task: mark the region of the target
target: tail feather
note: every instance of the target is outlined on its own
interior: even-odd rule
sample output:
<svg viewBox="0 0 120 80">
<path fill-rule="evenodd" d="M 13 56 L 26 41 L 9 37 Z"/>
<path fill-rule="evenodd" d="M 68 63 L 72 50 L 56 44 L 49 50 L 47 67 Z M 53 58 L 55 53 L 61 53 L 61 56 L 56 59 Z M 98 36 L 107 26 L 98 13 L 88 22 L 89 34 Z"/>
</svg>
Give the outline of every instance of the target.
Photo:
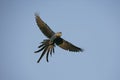
<svg viewBox="0 0 120 80">
<path fill-rule="evenodd" d="M 43 52 L 42 53 L 42 54 L 38 60 L 37 62 L 38 64 L 44 55 L 45 55 L 47 48 L 45 48 Z"/>
<path fill-rule="evenodd" d="M 55 47 L 54 42 L 52 45 L 49 39 L 45 39 L 45 41 L 44 39 L 42 43 L 41 41 L 41 45 L 37 47 L 40 48 L 37 52 L 36 50 L 35 53 L 37 53 L 43 51 L 40 57 L 37 62 L 38 63 L 39 63 L 43 56 L 46 54 L 46 61 L 49 62 L 48 58 L 50 53 L 51 56 L 53 52 L 54 54 L 54 45 Z"/>
<path fill-rule="evenodd" d="M 43 50 L 43 48 L 44 50 L 46 46 L 43 46 L 42 48 L 37 51 L 33 52 L 36 53 L 37 53 Z"/>
</svg>

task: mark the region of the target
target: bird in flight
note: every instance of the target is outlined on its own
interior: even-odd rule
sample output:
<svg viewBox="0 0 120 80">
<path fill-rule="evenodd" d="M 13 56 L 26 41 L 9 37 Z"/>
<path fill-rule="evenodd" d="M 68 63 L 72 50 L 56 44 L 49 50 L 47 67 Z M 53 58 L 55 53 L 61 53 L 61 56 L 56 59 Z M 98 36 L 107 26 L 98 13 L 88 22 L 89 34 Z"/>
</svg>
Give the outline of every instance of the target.
<svg viewBox="0 0 120 80">
<path fill-rule="evenodd" d="M 38 46 L 39 50 L 35 51 L 35 53 L 41 52 L 42 50 L 42 53 L 40 57 L 37 62 L 38 63 L 39 63 L 43 56 L 46 54 L 46 61 L 49 62 L 48 57 L 48 56 L 53 54 L 55 52 L 54 49 L 54 48 L 56 45 L 62 48 L 62 49 L 74 52 L 83 52 L 83 49 L 78 47 L 67 41 L 62 38 L 61 39 L 62 33 L 63 32 L 56 32 L 56 33 L 53 31 L 52 30 L 40 17 L 38 14 L 35 14 L 35 16 L 36 22 L 39 28 L 42 32 L 48 39 L 45 39 L 42 41 L 40 46 Z"/>
</svg>

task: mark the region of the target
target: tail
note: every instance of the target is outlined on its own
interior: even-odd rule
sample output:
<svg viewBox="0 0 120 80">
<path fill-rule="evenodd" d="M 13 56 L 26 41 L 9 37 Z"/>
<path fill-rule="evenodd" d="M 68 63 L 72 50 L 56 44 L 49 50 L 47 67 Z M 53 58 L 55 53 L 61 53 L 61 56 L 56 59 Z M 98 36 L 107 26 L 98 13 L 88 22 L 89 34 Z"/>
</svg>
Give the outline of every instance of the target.
<svg viewBox="0 0 120 80">
<path fill-rule="evenodd" d="M 53 52 L 54 54 L 54 45 L 55 47 L 54 43 L 52 44 L 50 44 L 50 40 L 49 39 L 45 39 L 42 43 L 41 41 L 41 45 L 37 47 L 41 49 L 38 49 L 40 50 L 33 52 L 36 53 L 43 51 L 40 57 L 37 62 L 38 63 L 39 63 L 43 56 L 46 54 L 46 61 L 49 62 L 48 57 L 50 53 L 51 56 Z"/>
</svg>

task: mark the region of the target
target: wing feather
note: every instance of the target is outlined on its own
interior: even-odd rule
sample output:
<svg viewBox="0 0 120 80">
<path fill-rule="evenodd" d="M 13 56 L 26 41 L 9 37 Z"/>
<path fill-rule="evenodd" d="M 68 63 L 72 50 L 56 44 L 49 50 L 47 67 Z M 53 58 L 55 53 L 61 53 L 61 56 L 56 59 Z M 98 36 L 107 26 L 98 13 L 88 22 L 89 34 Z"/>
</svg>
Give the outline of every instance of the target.
<svg viewBox="0 0 120 80">
<path fill-rule="evenodd" d="M 81 51 L 82 53 L 83 49 L 78 47 L 67 41 L 61 38 L 57 38 L 55 41 L 56 44 L 60 47 L 65 50 L 74 51 L 72 52 L 77 52 Z"/>
<path fill-rule="evenodd" d="M 36 22 L 39 28 L 46 37 L 50 38 L 56 33 L 51 30 L 53 29 L 49 29 L 51 28 L 42 20 L 38 14 L 35 14 Z"/>
</svg>

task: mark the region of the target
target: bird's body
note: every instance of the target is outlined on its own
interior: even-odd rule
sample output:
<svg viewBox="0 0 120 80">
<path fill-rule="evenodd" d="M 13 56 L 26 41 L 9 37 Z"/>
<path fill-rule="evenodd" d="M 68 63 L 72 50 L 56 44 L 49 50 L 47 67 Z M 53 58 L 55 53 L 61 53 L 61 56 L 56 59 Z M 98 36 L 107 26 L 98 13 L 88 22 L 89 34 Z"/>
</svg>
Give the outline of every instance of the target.
<svg viewBox="0 0 120 80">
<path fill-rule="evenodd" d="M 43 21 L 42 20 L 36 13 L 35 17 L 36 15 L 36 21 L 39 28 L 48 39 L 42 40 L 44 41 L 40 43 L 43 43 L 37 48 L 41 48 L 37 51 L 34 52 L 37 53 L 41 51 L 43 51 L 38 61 L 36 62 L 40 63 L 39 62 L 46 53 L 46 59 L 48 63 L 48 59 L 49 53 L 51 56 L 53 52 L 54 54 L 54 49 L 55 45 L 56 45 L 66 50 L 73 51 L 73 52 L 77 52 L 81 51 L 82 53 L 83 49 L 80 48 L 75 46 L 69 42 L 65 40 L 62 38 L 61 39 L 62 33 L 60 32 L 56 32 L 58 33 L 53 32 L 47 24 Z"/>
<path fill-rule="evenodd" d="M 54 34 L 50 39 L 52 41 L 53 41 L 57 38 L 61 37 L 62 33 L 60 32 L 58 32 Z"/>
</svg>

